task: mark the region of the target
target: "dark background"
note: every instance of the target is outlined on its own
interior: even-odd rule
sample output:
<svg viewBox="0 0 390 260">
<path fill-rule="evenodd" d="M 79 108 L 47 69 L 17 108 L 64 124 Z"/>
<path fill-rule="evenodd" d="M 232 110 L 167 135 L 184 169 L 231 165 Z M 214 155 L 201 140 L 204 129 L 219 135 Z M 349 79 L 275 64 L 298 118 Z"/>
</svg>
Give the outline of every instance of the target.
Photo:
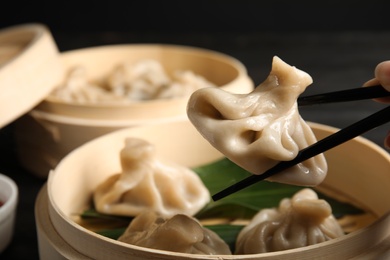
<svg viewBox="0 0 390 260">
<path fill-rule="evenodd" d="M 375 0 L 362 2 L 356 1 L 310 1 L 303 3 L 296 1 L 263 1 L 237 0 L 233 1 L 225 0 L 171 1 L 173 0 L 157 1 L 146 0 L 142 1 L 113 1 L 28 1 L 21 3 L 17 1 L 9 2 L 0 17 L 0 25 L 4 26 L 33 21 L 48 24 L 55 31 L 92 31 L 155 32 L 243 32 L 307 30 L 323 31 L 336 30 L 388 30 L 389 7 L 388 2 Z"/>
<path fill-rule="evenodd" d="M 376 65 L 383 60 L 390 60 L 390 6 L 384 1 L 368 1 L 364 4 L 353 1 L 326 1 L 301 4 L 294 1 L 250 1 L 246 0 L 234 1 L 164 1 L 13 1 L 1 6 L 0 29 L 24 23 L 41 23 L 47 25 L 51 31 L 60 51 L 109 44 L 140 43 L 165 43 L 195 46 L 219 51 L 237 58 L 247 67 L 249 75 L 256 85 L 262 82 L 269 73 L 272 56 L 277 55 L 288 63 L 308 72 L 314 79 L 313 87 L 306 89 L 307 94 L 357 87 L 374 76 L 373 71 Z M 46 180 L 38 178 L 20 166 L 14 149 L 12 123 L 0 129 L 0 172 L 11 176 L 18 184 L 20 194 L 14 240 L 8 249 L 0 255 L 0 259 L 38 259 L 34 212 L 35 197 Z M 384 105 L 371 101 L 303 108 L 301 113 L 304 119 L 342 128 L 380 109 Z M 390 128 L 388 124 L 363 135 L 381 147 L 385 135 Z"/>
<path fill-rule="evenodd" d="M 374 0 L 362 3 L 358 1 L 313 1 L 304 3 L 295 1 L 217 0 L 212 1 L 202 0 L 194 1 L 176 0 L 154 1 L 150 0 L 136 1 L 70 1 L 10 1 L 0 16 L 0 28 L 25 23 L 42 23 L 47 25 L 51 31 L 60 51 L 99 45 L 130 43 L 166 43 L 188 45 L 217 50 L 239 58 L 248 67 L 250 75 L 258 85 L 268 73 L 269 63 L 273 55 L 278 55 L 286 61 L 316 76 L 310 69 L 311 64 L 306 64 L 298 57 L 288 61 L 290 49 L 300 51 L 302 56 L 310 54 L 314 58 L 318 50 L 312 46 L 321 45 L 332 51 L 332 44 L 336 44 L 333 38 L 325 36 L 337 33 L 338 40 L 347 46 L 345 52 L 351 46 L 359 44 L 350 33 L 355 32 L 364 33 L 364 44 L 371 44 L 373 49 L 384 43 L 377 42 L 383 39 L 377 35 L 385 35 L 390 32 L 390 2 L 381 0 Z M 255 64 L 250 64 L 255 59 L 247 59 L 247 55 L 257 54 L 258 60 Z M 368 66 L 375 66 L 382 59 L 378 59 Z"/>
</svg>

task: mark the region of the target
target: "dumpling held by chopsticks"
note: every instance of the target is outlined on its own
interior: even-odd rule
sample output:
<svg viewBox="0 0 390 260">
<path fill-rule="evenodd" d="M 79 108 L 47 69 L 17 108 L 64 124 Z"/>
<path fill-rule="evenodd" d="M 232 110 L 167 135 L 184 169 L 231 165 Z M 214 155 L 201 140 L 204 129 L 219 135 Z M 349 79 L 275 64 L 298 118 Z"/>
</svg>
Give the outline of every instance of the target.
<svg viewBox="0 0 390 260">
<path fill-rule="evenodd" d="M 281 161 L 288 161 L 294 159 L 300 150 L 316 142 L 316 138 L 310 127 L 300 115 L 298 110 L 297 101 L 298 96 L 312 83 L 312 78 L 307 73 L 287 64 L 279 58 L 275 56 L 272 63 L 272 69 L 266 80 L 254 89 L 250 94 L 233 94 L 218 88 L 206 88 L 195 91 L 191 96 L 188 103 L 187 112 L 189 119 L 206 140 L 233 162 L 252 173 L 259 175 Z M 295 185 L 315 186 L 322 182 L 327 172 L 327 164 L 323 154 L 318 155 L 281 172 L 266 180 Z"/>
</svg>

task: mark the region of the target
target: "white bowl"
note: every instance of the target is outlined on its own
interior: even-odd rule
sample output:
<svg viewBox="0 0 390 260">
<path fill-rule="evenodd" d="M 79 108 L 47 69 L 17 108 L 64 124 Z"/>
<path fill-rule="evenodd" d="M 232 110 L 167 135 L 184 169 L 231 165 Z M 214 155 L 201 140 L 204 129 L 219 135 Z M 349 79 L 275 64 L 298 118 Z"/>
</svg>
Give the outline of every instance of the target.
<svg viewBox="0 0 390 260">
<path fill-rule="evenodd" d="M 2 204 L 0 207 L 0 254 L 11 242 L 13 237 L 14 231 L 14 224 L 16 215 L 16 211 L 18 200 L 18 188 L 15 182 L 10 178 L 4 174 L 0 174 L 0 201 Z"/>
<path fill-rule="evenodd" d="M 90 201 L 92 192 L 98 184 L 109 176 L 121 170 L 118 155 L 123 146 L 124 139 L 130 136 L 142 138 L 154 143 L 158 152 L 165 158 L 190 167 L 204 164 L 223 156 L 206 142 L 188 121 L 179 122 L 163 123 L 156 126 L 146 126 L 123 129 L 88 142 L 67 155 L 49 175 L 47 185 L 42 190 L 36 204 L 36 216 L 40 247 L 40 254 L 52 259 L 71 258 L 76 256 L 97 259 L 106 259 L 112 257 L 118 259 L 155 259 L 243 259 L 247 260 L 260 259 L 341 259 L 360 258 L 371 259 L 385 255 L 390 250 L 390 204 L 385 202 L 385 198 L 390 197 L 390 155 L 380 147 L 364 138 L 358 137 L 330 150 L 325 153 L 329 166 L 329 172 L 325 180 L 317 189 L 333 197 L 349 202 L 371 213 L 376 219 L 373 224 L 336 239 L 311 246 L 278 252 L 247 255 L 218 256 L 191 255 L 150 249 L 126 244 L 101 236 L 79 225 L 72 219 L 72 215 L 86 207 Z M 309 123 L 319 140 L 339 129 L 319 124 Z"/>
<path fill-rule="evenodd" d="M 48 98 L 39 104 L 36 108 L 16 122 L 15 133 L 18 156 L 22 165 L 36 175 L 40 177 L 46 178 L 48 174 L 66 154 L 82 144 L 104 134 L 123 128 L 179 120 L 187 120 L 186 109 L 188 96 L 178 98 L 142 101 L 130 104 L 104 105 L 100 104 L 86 105 L 74 104 L 62 102 Z M 144 59 L 155 59 L 170 73 L 179 70 L 190 70 L 197 74 L 202 76 L 219 87 L 234 93 L 247 93 L 253 90 L 254 84 L 247 74 L 245 66 L 238 60 L 225 54 L 210 50 L 187 46 L 156 44 L 126 44 L 124 45 L 102 46 L 69 51 L 61 54 L 61 58 L 65 71 L 75 65 L 82 65 L 89 73 L 89 77 L 96 80 L 106 77 L 117 64 L 126 61 L 133 62 Z"/>
</svg>

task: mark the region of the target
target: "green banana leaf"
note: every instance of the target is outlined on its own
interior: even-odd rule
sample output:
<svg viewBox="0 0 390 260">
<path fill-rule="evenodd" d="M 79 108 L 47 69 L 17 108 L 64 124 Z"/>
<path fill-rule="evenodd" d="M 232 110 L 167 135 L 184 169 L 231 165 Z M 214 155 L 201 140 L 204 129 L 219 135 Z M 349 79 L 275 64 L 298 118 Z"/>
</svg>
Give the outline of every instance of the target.
<svg viewBox="0 0 390 260">
<path fill-rule="evenodd" d="M 216 202 L 212 201 L 195 216 L 199 218 L 218 217 L 245 218 L 249 218 L 263 208 L 268 208 L 277 207 L 282 199 L 290 197 L 304 187 L 284 184 L 266 181 L 261 181 L 246 188 L 238 192 L 232 194 Z M 216 162 L 193 169 L 198 174 L 212 195 L 235 183 L 249 176 L 250 173 L 241 168 L 226 158 Z M 340 202 L 326 196 L 320 192 L 316 191 L 319 197 L 325 199 L 332 207 L 333 213 L 337 218 L 347 214 L 359 214 L 363 211 L 349 204 Z"/>
</svg>

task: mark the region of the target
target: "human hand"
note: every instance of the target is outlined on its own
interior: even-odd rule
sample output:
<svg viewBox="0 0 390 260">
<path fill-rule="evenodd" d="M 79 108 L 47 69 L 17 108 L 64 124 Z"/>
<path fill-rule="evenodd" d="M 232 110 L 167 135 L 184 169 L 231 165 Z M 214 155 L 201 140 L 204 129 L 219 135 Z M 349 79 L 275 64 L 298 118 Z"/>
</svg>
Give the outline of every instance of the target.
<svg viewBox="0 0 390 260">
<path fill-rule="evenodd" d="M 363 85 L 365 86 L 371 86 L 380 84 L 381 85 L 390 92 L 390 60 L 389 60 L 381 62 L 377 65 L 374 72 L 375 78 L 372 79 L 368 81 Z M 384 146 L 389 149 L 390 149 L 390 130 L 384 140 Z M 375 101 L 385 103 L 390 103 L 390 97 L 385 97 L 387 98 L 381 98 L 375 99 Z"/>
</svg>

